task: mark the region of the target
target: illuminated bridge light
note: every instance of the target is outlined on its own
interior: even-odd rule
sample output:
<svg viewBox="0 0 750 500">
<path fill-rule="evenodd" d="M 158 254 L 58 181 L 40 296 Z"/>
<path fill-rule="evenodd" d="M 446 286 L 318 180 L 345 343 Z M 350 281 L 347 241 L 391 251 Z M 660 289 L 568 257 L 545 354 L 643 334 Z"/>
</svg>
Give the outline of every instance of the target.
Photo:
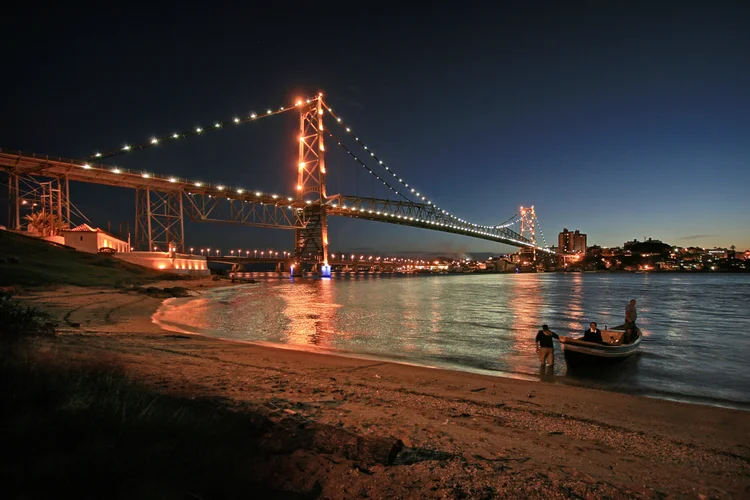
<svg viewBox="0 0 750 500">
<path fill-rule="evenodd" d="M 243 189 L 239 189 L 238 188 L 237 193 L 240 194 L 244 193 L 244 190 Z"/>
<path fill-rule="evenodd" d="M 156 144 L 158 143 L 158 139 L 154 137 L 155 138 L 152 138 L 150 142 L 152 143 L 150 144 Z"/>
<path fill-rule="evenodd" d="M 221 191 L 225 190 L 224 189 L 224 187 L 220 185 L 221 186 L 217 186 L 217 189 Z"/>
<path fill-rule="evenodd" d="M 101 153 L 97 152 L 96 154 L 95 152 L 95 157 L 100 157 L 102 156 Z"/>
<path fill-rule="evenodd" d="M 216 124 L 215 122 L 215 128 L 220 128 L 221 126 L 221 124 L 217 122 Z"/>
<path fill-rule="evenodd" d="M 118 174 L 121 172 L 120 169 L 116 168 L 115 167 L 112 171 L 113 173 Z"/>
<path fill-rule="evenodd" d="M 250 116 L 251 119 L 254 119 L 258 116 L 254 113 L 253 112 Z"/>
<path fill-rule="evenodd" d="M 175 133 L 171 136 L 176 139 L 177 138 L 180 136 L 176 133 Z"/>
<path fill-rule="evenodd" d="M 239 123 L 240 121 L 241 120 L 237 117 L 236 117 L 233 119 L 234 123 Z"/>
<path fill-rule="evenodd" d="M 201 133 L 202 132 L 202 128 L 201 127 L 197 127 L 196 130 L 197 133 Z"/>
<path fill-rule="evenodd" d="M 174 183 L 178 180 L 177 179 L 173 177 L 171 177 L 170 179 L 169 177 L 169 182 Z"/>
<path fill-rule="evenodd" d="M 86 164 L 83 165 L 82 168 L 87 169 L 91 169 L 91 166 L 90 165 L 86 163 Z"/>
<path fill-rule="evenodd" d="M 202 185 L 202 183 L 200 182 L 196 182 L 193 184 L 197 187 L 201 187 Z"/>
<path fill-rule="evenodd" d="M 125 145 L 122 149 L 126 151 L 131 149 L 131 146 L 127 145 Z"/>
</svg>

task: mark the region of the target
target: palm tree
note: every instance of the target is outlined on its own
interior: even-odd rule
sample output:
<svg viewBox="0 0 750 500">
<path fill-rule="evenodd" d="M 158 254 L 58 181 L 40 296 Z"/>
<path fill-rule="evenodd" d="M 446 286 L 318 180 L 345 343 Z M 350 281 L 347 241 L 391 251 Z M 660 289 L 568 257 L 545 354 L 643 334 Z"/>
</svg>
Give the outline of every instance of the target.
<svg viewBox="0 0 750 500">
<path fill-rule="evenodd" d="M 28 223 L 29 227 L 36 231 L 41 233 L 43 237 L 58 235 L 66 226 L 60 218 L 53 214 L 46 214 L 42 212 L 37 212 L 24 216 L 24 218 Z"/>
</svg>

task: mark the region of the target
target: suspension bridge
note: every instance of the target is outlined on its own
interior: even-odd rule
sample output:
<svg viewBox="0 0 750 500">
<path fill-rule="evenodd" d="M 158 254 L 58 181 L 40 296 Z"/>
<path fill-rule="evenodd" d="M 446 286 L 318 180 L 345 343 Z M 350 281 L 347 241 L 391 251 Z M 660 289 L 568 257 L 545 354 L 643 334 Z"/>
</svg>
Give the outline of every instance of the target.
<svg viewBox="0 0 750 500">
<path fill-rule="evenodd" d="M 550 248 L 537 244 L 537 232 L 542 233 L 533 207 L 524 208 L 503 222 L 495 225 L 482 225 L 465 220 L 437 205 L 398 174 L 335 114 L 319 93 L 310 99 L 299 99 L 291 106 L 217 122 L 210 127 L 200 127 L 150 139 L 140 144 L 129 145 L 107 152 L 97 152 L 85 159 L 69 159 L 0 148 L 0 169 L 8 174 L 8 227 L 18 230 L 22 228 L 21 206 L 29 192 L 41 193 L 45 209 L 69 226 L 74 215 L 69 192 L 70 181 L 123 187 L 135 190 L 135 250 L 185 252 L 185 220 L 294 230 L 294 249 L 292 261 L 296 264 L 329 269 L 328 217 L 335 216 L 370 220 L 468 236 L 551 254 Z M 102 163 L 111 158 L 209 133 L 278 115 L 285 113 L 299 113 L 299 135 L 297 181 L 292 193 L 281 195 L 150 172 L 125 169 Z M 373 181 L 382 185 L 385 197 L 327 193 L 326 142 L 334 145 Z M 355 146 L 349 147 L 336 135 L 343 132 Z"/>
</svg>

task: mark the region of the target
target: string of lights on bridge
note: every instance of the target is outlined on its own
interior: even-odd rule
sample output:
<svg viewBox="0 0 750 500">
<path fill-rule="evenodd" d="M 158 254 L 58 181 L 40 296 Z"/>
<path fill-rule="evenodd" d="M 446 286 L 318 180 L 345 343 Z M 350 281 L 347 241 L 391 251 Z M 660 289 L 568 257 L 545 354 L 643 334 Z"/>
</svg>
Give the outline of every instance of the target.
<svg viewBox="0 0 750 500">
<path fill-rule="evenodd" d="M 243 253 L 245 260 L 249 259 L 252 253 L 252 258 L 261 261 L 270 261 L 278 259 L 280 254 L 282 259 L 291 259 L 294 253 L 290 251 L 278 251 L 274 249 L 267 250 L 249 249 L 230 249 L 227 253 L 218 248 L 207 247 L 201 248 L 190 247 L 189 250 L 191 255 L 200 253 L 203 256 L 232 260 L 236 258 L 238 262 L 243 261 Z M 360 254 L 358 258 L 356 253 L 344 252 L 333 252 L 329 254 L 331 261 L 365 263 L 371 262 L 396 263 L 402 262 L 404 263 L 425 264 L 441 262 L 448 262 L 446 258 L 428 260 L 422 259 L 414 259 L 399 257 L 381 256 Z M 451 262 L 462 261 L 469 261 L 472 259 L 467 258 L 465 259 L 450 259 Z M 155 251 L 159 249 L 155 246 Z"/>
<path fill-rule="evenodd" d="M 152 148 L 163 142 L 174 141 L 184 138 L 200 135 L 213 131 L 219 130 L 227 126 L 238 125 L 259 120 L 259 119 L 280 114 L 296 109 L 304 103 L 309 103 L 321 97 L 317 96 L 307 100 L 298 99 L 293 106 L 274 108 L 268 108 L 265 113 L 257 113 L 253 112 L 244 116 L 238 115 L 229 120 L 219 121 L 215 121 L 211 127 L 203 127 L 199 126 L 187 131 L 177 132 L 167 135 L 151 137 L 147 142 L 133 145 L 127 144 L 120 148 L 106 153 L 97 152 L 88 158 L 89 160 L 98 159 L 103 159 L 125 154 L 130 152 Z"/>
<path fill-rule="evenodd" d="M 458 221 L 478 228 L 489 229 L 499 229 L 506 228 L 518 222 L 519 219 L 504 225 L 481 225 L 470 222 L 460 218 L 433 203 L 408 183 L 388 166 L 382 159 L 355 134 L 351 127 L 345 125 L 342 118 L 336 115 L 326 102 L 322 100 L 322 104 L 333 118 L 345 129 L 346 133 L 354 139 L 375 161 L 387 171 L 401 184 L 423 202 L 433 206 L 445 215 Z M 390 189 L 407 200 L 408 198 L 388 184 L 368 167 L 337 139 L 328 131 L 329 135 L 337 141 L 338 145 L 343 147 L 353 158 Z"/>
<path fill-rule="evenodd" d="M 104 159 L 154 147 L 163 142 L 172 141 L 203 134 L 212 131 L 219 130 L 231 125 L 239 125 L 299 108 L 304 103 L 308 104 L 316 100 L 320 99 L 323 105 L 331 115 L 361 147 L 368 151 L 371 157 L 412 193 L 423 202 L 434 207 L 438 211 L 456 221 L 473 228 L 462 228 L 454 224 L 442 224 L 427 220 L 416 220 L 425 223 L 460 229 L 486 236 L 497 236 L 482 230 L 494 230 L 506 228 L 518 223 L 519 219 L 514 215 L 511 222 L 507 222 L 499 225 L 480 225 L 465 220 L 434 204 L 397 174 L 358 137 L 354 133 L 351 128 L 344 125 L 342 118 L 334 114 L 332 109 L 322 99 L 322 93 L 314 97 L 306 100 L 298 99 L 293 106 L 275 109 L 269 108 L 264 114 L 252 113 L 243 117 L 236 116 L 230 120 L 216 121 L 212 127 L 204 128 L 200 126 L 188 131 L 178 132 L 163 136 L 154 136 L 147 142 L 134 145 L 125 144 L 122 148 L 105 153 L 97 152 L 88 159 Z M 370 168 L 329 131 L 325 131 L 350 155 L 360 164 L 392 191 L 407 200 L 411 201 L 408 197 L 392 186 Z M 199 187 L 210 185 L 194 181 L 193 186 Z M 173 183 L 178 182 L 179 178 L 175 177 L 168 177 L 169 181 Z M 110 170 L 117 174 L 122 173 L 121 169 L 115 167 Z M 150 173 L 142 173 L 143 178 L 153 177 Z M 238 187 L 237 194 L 243 194 L 246 190 Z M 223 191 L 225 187 L 217 184 L 218 191 Z M 82 168 L 93 168 L 87 162 Z M 257 197 L 262 193 L 256 192 Z"/>
</svg>

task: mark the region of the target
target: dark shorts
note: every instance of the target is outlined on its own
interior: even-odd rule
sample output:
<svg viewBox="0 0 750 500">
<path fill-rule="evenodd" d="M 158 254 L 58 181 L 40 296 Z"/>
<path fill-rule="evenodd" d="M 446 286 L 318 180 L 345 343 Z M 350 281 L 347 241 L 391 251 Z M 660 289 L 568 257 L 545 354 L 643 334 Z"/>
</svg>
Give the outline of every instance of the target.
<svg viewBox="0 0 750 500">
<path fill-rule="evenodd" d="M 636 329 L 637 327 L 635 322 L 633 321 L 629 322 L 626 322 L 625 324 L 625 328 L 628 329 Z"/>
</svg>

